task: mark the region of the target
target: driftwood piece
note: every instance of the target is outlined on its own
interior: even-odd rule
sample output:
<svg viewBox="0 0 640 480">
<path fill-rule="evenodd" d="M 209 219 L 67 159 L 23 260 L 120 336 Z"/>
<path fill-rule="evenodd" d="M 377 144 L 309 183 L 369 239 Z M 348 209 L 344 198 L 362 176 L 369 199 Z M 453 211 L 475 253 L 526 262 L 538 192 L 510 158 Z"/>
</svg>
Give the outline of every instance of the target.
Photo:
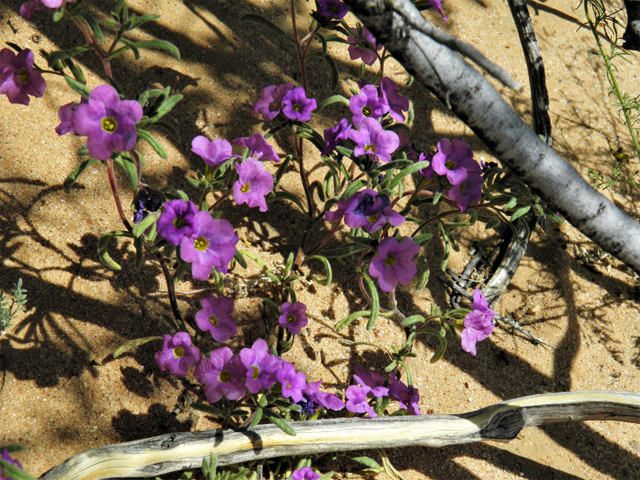
<svg viewBox="0 0 640 480">
<path fill-rule="evenodd" d="M 378 418 L 374 419 L 348 418 L 292 423 L 296 436 L 287 435 L 274 425 L 262 425 L 250 430 L 234 431 L 211 430 L 207 431 L 169 434 L 142 440 L 96 448 L 79 453 L 42 476 L 40 480 L 97 480 L 111 478 L 148 477 L 185 469 L 199 468 L 204 458 L 214 451 L 221 466 L 275 457 L 314 454 L 326 452 L 416 446 L 440 447 L 491 440 L 508 441 L 514 439 L 523 428 L 558 422 L 593 420 L 610 420 L 640 423 L 640 393 L 629 393 L 610 391 L 595 391 L 536 395 L 503 402 L 472 412 L 455 415 L 433 415 Z"/>
</svg>

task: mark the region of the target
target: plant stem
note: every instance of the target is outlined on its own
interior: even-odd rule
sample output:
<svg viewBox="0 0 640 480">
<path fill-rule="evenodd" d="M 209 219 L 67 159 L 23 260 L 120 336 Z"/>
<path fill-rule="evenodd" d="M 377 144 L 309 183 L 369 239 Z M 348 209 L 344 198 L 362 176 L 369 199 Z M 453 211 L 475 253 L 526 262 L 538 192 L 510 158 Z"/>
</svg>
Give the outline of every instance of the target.
<svg viewBox="0 0 640 480">
<path fill-rule="evenodd" d="M 114 173 L 113 165 L 113 161 L 110 157 L 107 161 L 107 167 L 109 180 L 112 192 L 120 218 L 124 225 L 126 229 L 130 232 L 132 232 L 133 228 L 126 217 L 124 212 L 122 206 L 120 198 Z"/>
</svg>

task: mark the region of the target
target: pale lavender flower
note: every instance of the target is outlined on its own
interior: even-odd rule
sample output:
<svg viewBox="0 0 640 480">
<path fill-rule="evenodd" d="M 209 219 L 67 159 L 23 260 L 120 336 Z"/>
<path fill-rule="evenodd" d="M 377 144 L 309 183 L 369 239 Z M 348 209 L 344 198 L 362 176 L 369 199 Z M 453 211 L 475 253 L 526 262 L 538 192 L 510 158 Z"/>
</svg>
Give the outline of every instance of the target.
<svg viewBox="0 0 640 480">
<path fill-rule="evenodd" d="M 180 199 L 176 199 L 165 203 L 163 208 L 163 212 L 157 220 L 157 230 L 159 235 L 174 246 L 178 246 L 185 236 L 189 237 L 197 231 L 197 221 L 195 217 L 197 213 L 197 206 L 191 201 L 186 202 Z"/>
<path fill-rule="evenodd" d="M 381 79 L 380 88 L 382 94 L 388 105 L 389 111 L 389 115 L 398 122 L 404 122 L 405 118 L 403 112 L 407 112 L 409 109 L 409 102 L 408 98 L 398 93 L 398 86 L 394 81 L 387 77 Z"/>
<path fill-rule="evenodd" d="M 346 408 L 349 412 L 356 413 L 367 413 L 370 418 L 375 418 L 377 415 L 373 408 L 368 404 L 368 395 L 372 389 L 366 386 L 352 385 L 346 389 L 345 395 L 347 400 L 346 404 Z"/>
<path fill-rule="evenodd" d="M 290 363 L 283 361 L 280 368 L 276 372 L 276 377 L 282 386 L 282 395 L 286 398 L 291 398 L 293 403 L 299 402 L 303 397 L 302 391 L 306 384 L 306 378 L 303 373 L 295 371 L 295 367 Z"/>
<path fill-rule="evenodd" d="M 378 95 L 378 89 L 372 85 L 366 85 L 361 90 L 359 95 L 352 96 L 350 100 L 350 109 L 353 114 L 352 122 L 354 126 L 358 126 L 364 118 L 370 118 L 379 119 L 390 110 L 386 98 Z"/>
<path fill-rule="evenodd" d="M 71 102 L 59 108 L 58 115 L 60 123 L 55 129 L 56 133 L 59 135 L 64 135 L 70 132 L 75 133 L 73 130 L 72 119 L 73 114 L 79 102 Z M 80 104 L 86 104 L 88 99 L 82 98 Z"/>
<path fill-rule="evenodd" d="M 43 96 L 46 88 L 46 84 L 41 74 L 33 68 L 34 60 L 34 53 L 28 49 L 23 50 L 16 55 L 10 48 L 5 48 L 0 51 L 0 95 L 6 95 L 11 104 L 19 103 L 28 106 L 30 102 L 29 96 L 39 97 Z"/>
<path fill-rule="evenodd" d="M 405 221 L 404 217 L 395 211 L 391 206 L 389 196 L 385 194 L 379 194 L 375 191 L 371 189 L 365 189 L 355 194 L 348 199 L 338 202 L 338 210 L 331 212 L 325 212 L 325 218 L 329 221 L 340 221 L 344 216 L 344 221 L 346 225 L 352 228 L 362 228 L 366 231 L 371 234 L 383 227 L 388 222 L 394 226 L 400 226 Z"/>
<path fill-rule="evenodd" d="M 418 390 L 412 386 L 408 386 L 401 381 L 397 379 L 395 374 L 391 372 L 389 387 L 389 395 L 399 402 L 400 406 L 405 410 L 409 411 L 413 415 L 421 415 L 419 404 L 420 396 Z"/>
<path fill-rule="evenodd" d="M 279 318 L 279 324 L 281 328 L 288 330 L 291 334 L 296 335 L 300 333 L 300 330 L 306 326 L 308 322 L 308 318 L 306 315 L 307 306 L 299 301 L 294 303 L 286 302 L 281 305 L 281 315 Z"/>
<path fill-rule="evenodd" d="M 335 127 L 326 129 L 324 131 L 324 138 L 326 145 L 324 149 L 322 150 L 321 155 L 326 155 L 334 150 L 338 144 L 338 140 L 347 140 L 351 126 L 346 118 L 343 118 Z"/>
<path fill-rule="evenodd" d="M 227 140 L 221 139 L 216 139 L 209 141 L 205 136 L 197 136 L 192 141 L 192 147 L 191 151 L 202 157 L 205 162 L 212 167 L 216 167 L 223 164 L 227 160 L 232 157 L 232 146 Z"/>
<path fill-rule="evenodd" d="M 374 371 L 366 370 L 358 365 L 354 365 L 354 369 L 356 373 L 353 376 L 354 380 L 361 386 L 365 386 L 371 389 L 370 392 L 375 398 L 381 398 L 389 395 L 389 389 L 383 386 L 385 380 L 383 376 Z"/>
<path fill-rule="evenodd" d="M 330 17 L 335 20 L 341 20 L 348 13 L 348 9 L 346 5 L 340 0 L 316 0 L 318 8 L 318 12 L 321 16 L 326 17 Z"/>
<path fill-rule="evenodd" d="M 277 381 L 275 373 L 280 366 L 280 359 L 269 353 L 268 346 L 265 340 L 257 339 L 251 348 L 243 348 L 240 353 L 240 358 L 243 365 L 246 370 L 246 385 L 249 392 L 254 393 L 271 388 Z"/>
<path fill-rule="evenodd" d="M 168 371 L 175 376 L 184 377 L 187 375 L 189 367 L 197 364 L 200 358 L 200 352 L 198 348 L 192 345 L 192 341 L 190 335 L 185 332 L 179 332 L 172 336 L 167 334 L 163 336 L 163 349 L 155 354 L 155 360 L 162 371 Z"/>
<path fill-rule="evenodd" d="M 276 151 L 267 141 L 262 134 L 255 132 L 252 137 L 244 137 L 233 140 L 233 143 L 249 149 L 250 155 L 253 158 L 263 161 L 267 161 L 280 162 L 280 158 Z M 242 158 L 238 155 L 235 155 L 236 158 Z"/>
<path fill-rule="evenodd" d="M 465 328 L 461 335 L 461 342 L 463 350 L 475 356 L 476 354 L 476 343 L 488 338 L 494 329 L 493 321 L 496 313 L 489 307 L 484 294 L 477 288 L 473 294 L 472 311 L 465 317 L 464 324 Z"/>
<path fill-rule="evenodd" d="M 211 352 L 210 358 L 202 358 L 197 365 L 194 374 L 195 379 L 199 382 L 204 385 L 205 396 L 210 403 L 215 403 L 220 400 L 223 396 L 229 400 L 236 400 L 242 397 L 246 393 L 245 380 L 245 370 L 238 356 L 233 355 L 231 349 L 227 347 L 223 347 Z"/>
<path fill-rule="evenodd" d="M 369 155 L 381 161 L 386 162 L 391 161 L 391 155 L 395 152 L 399 145 L 399 139 L 397 134 L 392 131 L 385 131 L 382 127 L 379 122 L 372 118 L 364 118 L 360 124 L 358 130 L 351 130 L 348 137 L 355 142 L 356 146 L 353 153 L 357 156 Z"/>
<path fill-rule="evenodd" d="M 320 386 L 322 382 L 318 381 L 319 382 L 307 383 L 303 390 L 304 398 L 301 403 L 304 403 L 307 399 L 307 404 L 306 406 L 308 410 L 306 413 L 312 415 L 316 412 L 311 410 L 312 404 L 315 404 L 316 408 L 319 406 L 328 409 L 336 411 L 343 409 L 345 407 L 345 403 L 336 395 L 320 391 Z"/>
<path fill-rule="evenodd" d="M 209 331 L 214 339 L 219 342 L 226 342 L 233 335 L 237 334 L 237 327 L 232 316 L 234 308 L 234 304 L 233 300 L 224 296 L 215 297 L 211 294 L 201 299 L 202 310 L 198 311 L 195 318 L 197 326 L 204 331 Z"/>
<path fill-rule="evenodd" d="M 321 475 L 313 471 L 311 467 L 303 467 L 302 469 L 296 470 L 292 473 L 292 480 L 317 480 Z"/>
<path fill-rule="evenodd" d="M 358 36 L 358 30 L 352 27 L 352 30 L 356 36 L 348 36 L 347 41 L 353 45 L 348 47 L 349 54 L 351 59 L 354 60 L 361 58 L 366 65 L 372 66 L 378 58 L 375 50 L 381 50 L 384 46 L 376 44 L 376 38 L 368 31 L 366 27 L 362 26 L 362 36 Z"/>
<path fill-rule="evenodd" d="M 449 198 L 455 202 L 463 213 L 464 213 L 470 204 L 480 201 L 482 194 L 483 177 L 479 174 L 475 172 L 470 172 L 466 179 L 458 185 L 454 185 L 449 191 L 448 194 Z"/>
<path fill-rule="evenodd" d="M 232 225 L 226 220 L 214 220 L 207 211 L 199 211 L 194 218 L 198 230 L 190 236 L 183 237 L 179 247 L 182 260 L 192 264 L 192 274 L 195 279 L 206 280 L 214 267 L 221 273 L 227 273 L 229 263 L 235 254 L 238 235 L 233 229 Z"/>
<path fill-rule="evenodd" d="M 269 121 L 274 119 L 282 110 L 282 102 L 285 96 L 294 86 L 292 83 L 288 83 L 280 86 L 271 86 L 264 88 L 259 98 L 255 101 L 253 111 L 255 115 L 260 115 L 264 121 Z"/>
<path fill-rule="evenodd" d="M 239 205 L 246 203 L 251 208 L 258 207 L 261 212 L 267 211 L 267 206 L 265 196 L 273 190 L 274 184 L 274 180 L 272 174 L 266 170 L 263 163 L 252 158 L 247 158 L 241 165 L 234 164 L 240 178 L 234 183 L 233 190 L 233 197 L 235 202 Z"/>
<path fill-rule="evenodd" d="M 461 140 L 454 139 L 451 143 L 448 139 L 444 138 L 438 144 L 438 152 L 434 155 L 432 163 L 434 171 L 440 175 L 445 176 L 452 185 L 457 185 L 461 183 L 466 179 L 470 172 L 481 172 L 480 166 L 473 158 L 473 152 L 467 143 Z"/>
<path fill-rule="evenodd" d="M 378 278 L 379 284 L 381 289 L 386 292 L 390 292 L 394 290 L 398 283 L 408 285 L 417 271 L 417 267 L 411 259 L 420 251 L 420 246 L 415 243 L 412 238 L 408 237 L 399 242 L 392 236 L 381 241 L 378 250 L 378 254 L 371 262 L 369 269 L 369 275 Z"/>
<path fill-rule="evenodd" d="M 443 13 L 441 4 L 441 0 L 428 0 L 429 3 L 433 8 L 436 11 L 441 15 L 443 21 L 448 21 L 447 17 Z"/>
<path fill-rule="evenodd" d="M 285 117 L 291 120 L 297 120 L 301 122 L 308 122 L 312 117 L 312 112 L 317 108 L 317 104 L 316 100 L 307 98 L 304 88 L 298 87 L 288 92 L 285 96 L 282 103 L 283 107 L 283 113 Z"/>
</svg>

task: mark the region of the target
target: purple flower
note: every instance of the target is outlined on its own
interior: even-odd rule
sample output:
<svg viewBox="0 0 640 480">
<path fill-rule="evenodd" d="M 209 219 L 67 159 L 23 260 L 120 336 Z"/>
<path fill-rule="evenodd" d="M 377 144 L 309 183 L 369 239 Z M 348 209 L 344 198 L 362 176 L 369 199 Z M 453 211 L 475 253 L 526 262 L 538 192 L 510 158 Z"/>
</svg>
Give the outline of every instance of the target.
<svg viewBox="0 0 640 480">
<path fill-rule="evenodd" d="M 400 226 L 405 220 L 403 216 L 392 209 L 388 195 L 378 193 L 371 189 L 366 189 L 357 193 L 348 199 L 338 202 L 338 209 L 333 212 L 325 212 L 325 218 L 329 221 L 339 221 L 344 217 L 345 224 L 352 228 L 362 228 L 370 234 L 375 232 L 384 226 L 387 221 L 394 226 Z"/>
<path fill-rule="evenodd" d="M 335 149 L 338 144 L 338 140 L 347 140 L 350 129 L 351 131 L 351 126 L 346 118 L 343 118 L 335 127 L 326 129 L 324 131 L 324 138 L 326 145 L 320 154 L 326 155 Z"/>
<path fill-rule="evenodd" d="M 384 292 L 390 292 L 394 290 L 398 283 L 408 285 L 417 271 L 416 264 L 410 260 L 420 251 L 420 246 L 415 243 L 412 238 L 408 237 L 399 242 L 392 236 L 381 241 L 378 250 L 378 254 L 372 261 L 369 267 L 369 275 L 378 278 L 380 287 Z"/>
<path fill-rule="evenodd" d="M 375 418 L 377 415 L 372 407 L 369 405 L 367 396 L 371 389 L 366 386 L 351 385 L 346 389 L 345 395 L 347 399 L 346 408 L 349 412 L 356 413 L 367 413 L 370 418 Z"/>
<path fill-rule="evenodd" d="M 43 9 L 44 8 L 40 6 L 41 4 L 40 0 L 33 0 L 23 4 L 22 3 L 19 13 L 22 18 L 27 19 L 31 19 L 35 11 Z"/>
<path fill-rule="evenodd" d="M 64 135 L 70 132 L 75 133 L 73 130 L 72 119 L 73 114 L 76 108 L 79 104 L 78 102 L 71 102 L 60 107 L 58 114 L 61 123 L 54 129 L 58 135 Z M 86 104 L 88 99 L 82 98 L 80 104 L 81 104 Z"/>
<path fill-rule="evenodd" d="M 357 156 L 370 155 L 384 162 L 391 162 L 391 154 L 395 152 L 399 145 L 399 139 L 397 134 L 392 131 L 384 131 L 379 122 L 372 118 L 363 118 L 359 126 L 359 130 L 351 130 L 348 137 L 355 142 L 356 146 L 353 153 Z"/>
<path fill-rule="evenodd" d="M 226 220 L 214 220 L 208 212 L 200 211 L 195 215 L 194 220 L 198 229 L 190 237 L 184 236 L 179 247 L 182 260 L 192 264 L 192 274 L 195 279 L 206 280 L 209 276 L 214 266 L 218 272 L 227 273 L 229 263 L 237 251 L 235 246 L 238 240 L 238 234 L 234 232 L 232 225 Z"/>
<path fill-rule="evenodd" d="M 199 382 L 204 385 L 205 396 L 210 403 L 215 403 L 220 400 L 223 396 L 229 400 L 236 400 L 242 397 L 246 391 L 244 374 L 245 370 L 238 356 L 233 355 L 231 349 L 227 347 L 223 347 L 211 352 L 210 358 L 202 358 L 197 365 L 194 374 L 195 379 Z"/>
<path fill-rule="evenodd" d="M 384 377 L 376 372 L 367 370 L 357 365 L 353 366 L 356 373 L 352 376 L 360 386 L 369 388 L 372 395 L 377 398 L 381 398 L 389 395 L 389 389 L 383 386 L 385 380 Z"/>
<path fill-rule="evenodd" d="M 151 213 L 158 211 L 162 205 L 162 197 L 154 192 L 149 193 L 145 190 L 141 190 L 134 202 L 135 209 L 134 218 L 134 223 L 138 223 L 148 216 Z"/>
<path fill-rule="evenodd" d="M 157 230 L 159 235 L 173 245 L 178 246 L 184 237 L 189 237 L 197 231 L 198 227 L 196 218 L 197 208 L 195 204 L 190 201 L 186 202 L 180 199 L 176 199 L 165 203 L 163 212 L 157 220 Z"/>
<path fill-rule="evenodd" d="M 252 137 L 244 137 L 233 140 L 233 143 L 249 149 L 251 158 L 264 161 L 269 160 L 275 162 L 279 162 L 281 160 L 276 151 L 267 141 L 261 133 L 254 133 Z M 241 156 L 236 156 L 237 158 L 241 158 Z"/>
<path fill-rule="evenodd" d="M 317 108 L 317 103 L 315 99 L 307 99 L 305 90 L 301 87 L 298 87 L 288 92 L 285 96 L 282 103 L 283 107 L 283 113 L 285 117 L 291 120 L 297 120 L 301 122 L 308 122 L 312 117 L 312 112 Z"/>
<path fill-rule="evenodd" d="M 464 321 L 464 329 L 461 335 L 461 342 L 463 350 L 476 356 L 476 343 L 489 337 L 494 329 L 493 320 L 495 316 L 495 312 L 489 307 L 484 294 L 477 288 L 473 294 L 472 311 L 466 317 Z"/>
<path fill-rule="evenodd" d="M 230 143 L 223 139 L 216 139 L 209 141 L 205 136 L 197 136 L 192 141 L 192 147 L 191 151 L 203 158 L 205 162 L 212 167 L 216 167 L 223 164 L 227 160 L 232 157 L 232 147 Z"/>
<path fill-rule="evenodd" d="M 295 371 L 295 367 L 291 364 L 283 361 L 280 368 L 276 372 L 276 377 L 282 386 L 282 395 L 286 398 L 291 398 L 294 403 L 300 402 L 303 397 L 302 391 L 306 384 L 306 378 L 303 373 Z"/>
<path fill-rule="evenodd" d="M 239 179 L 233 184 L 233 197 L 235 202 L 239 205 L 246 203 L 251 208 L 258 207 L 261 212 L 267 212 L 267 206 L 265 196 L 273 190 L 274 182 L 272 174 L 266 170 L 263 163 L 252 158 L 247 158 L 241 165 L 235 164 Z"/>
<path fill-rule="evenodd" d="M 179 332 L 172 336 L 167 334 L 163 336 L 163 349 L 155 354 L 155 361 L 163 372 L 168 370 L 172 374 L 181 377 L 186 377 L 189 367 L 197 364 L 200 358 L 200 350 L 196 347 L 192 347 L 192 341 L 190 335 L 184 332 Z"/>
<path fill-rule="evenodd" d="M 426 160 L 430 162 L 429 166 L 420 170 L 420 173 L 426 178 L 431 179 L 435 172 L 433 168 L 433 156 L 430 154 L 426 154 L 422 152 L 421 152 L 419 157 L 417 161 L 419 162 L 424 161 Z"/>
<path fill-rule="evenodd" d="M 381 80 L 380 89 L 382 94 L 389 108 L 389 115 L 395 120 L 403 123 L 405 118 L 403 112 L 409 111 L 409 102 L 408 98 L 402 95 L 398 94 L 398 86 L 394 81 L 387 77 L 386 77 Z"/>
<path fill-rule="evenodd" d="M 311 467 L 303 467 L 302 469 L 296 470 L 292 473 L 292 480 L 317 480 L 321 475 L 313 471 Z"/>
<path fill-rule="evenodd" d="M 336 411 L 343 409 L 345 404 L 337 395 L 319 391 L 322 381 L 317 382 L 309 383 L 304 387 L 303 392 L 305 399 L 307 399 L 309 404 L 313 403 L 317 406 Z M 306 413 L 313 415 L 315 411 Z"/>
<path fill-rule="evenodd" d="M 46 84 L 41 74 L 37 71 L 33 69 L 34 57 L 34 53 L 28 49 L 23 50 L 19 53 L 15 54 L 9 48 L 5 48 L 0 51 L 0 95 L 6 95 L 11 104 L 19 103 L 28 106 L 30 102 L 29 95 L 36 97 L 43 97 L 46 88 Z"/>
<path fill-rule="evenodd" d="M 214 339 L 219 342 L 224 342 L 237 333 L 237 328 L 232 316 L 234 308 L 234 304 L 233 300 L 223 296 L 215 297 L 211 294 L 201 299 L 202 310 L 198 311 L 196 315 L 196 323 L 199 328 L 204 331 L 209 331 Z"/>
<path fill-rule="evenodd" d="M 12 458 L 9 453 L 7 448 L 4 449 L 0 458 L 5 461 L 11 464 L 20 469 L 24 469 L 21 464 L 18 460 Z M 14 476 L 9 476 L 9 473 L 5 472 L 0 465 L 0 480 L 12 480 Z"/>
<path fill-rule="evenodd" d="M 419 404 L 420 397 L 418 390 L 412 386 L 408 386 L 396 378 L 396 376 L 393 372 L 390 376 L 389 391 L 390 396 L 399 402 L 400 406 L 405 410 L 409 411 L 413 415 L 421 415 Z"/>
<path fill-rule="evenodd" d="M 292 83 L 288 83 L 280 86 L 271 86 L 264 88 L 259 98 L 255 102 L 253 111 L 255 115 L 260 115 L 264 121 L 269 121 L 275 118 L 279 114 L 282 109 L 282 102 L 285 96 L 294 86 Z"/>
<path fill-rule="evenodd" d="M 308 322 L 308 318 L 306 315 L 307 306 L 299 301 L 294 303 L 286 302 L 281 305 L 281 315 L 279 318 L 279 324 L 281 328 L 288 330 L 291 334 L 296 335 L 300 333 L 300 330 L 306 326 Z"/>
<path fill-rule="evenodd" d="M 321 16 L 326 17 L 330 17 L 335 20 L 341 20 L 348 13 L 348 9 L 346 5 L 340 0 L 316 0 L 318 8 L 318 12 Z"/>
<path fill-rule="evenodd" d="M 466 210 L 470 204 L 478 202 L 482 196 L 483 177 L 479 174 L 475 172 L 470 172 L 466 179 L 458 185 L 454 185 L 448 193 L 450 199 L 456 202 L 462 213 Z"/>
<path fill-rule="evenodd" d="M 432 8 L 440 14 L 444 22 L 448 21 L 447 17 L 443 13 L 441 4 L 441 0 L 428 0 L 428 2 L 432 7 Z"/>
<path fill-rule="evenodd" d="M 358 126 L 364 118 L 370 118 L 379 119 L 390 110 L 385 97 L 378 97 L 378 89 L 372 85 L 366 85 L 361 90 L 359 95 L 354 95 L 350 100 L 350 109 L 353 114 L 352 122 L 354 126 Z"/>
<path fill-rule="evenodd" d="M 479 166 L 473 158 L 473 152 L 467 143 L 457 139 L 450 142 L 444 137 L 438 144 L 439 151 L 434 155 L 432 163 L 434 171 L 440 175 L 447 176 L 447 178 L 452 185 L 457 185 L 463 182 L 467 177 L 470 172 L 482 172 Z"/>
<path fill-rule="evenodd" d="M 266 341 L 262 339 L 256 340 L 251 348 L 243 348 L 240 353 L 240 358 L 243 365 L 246 370 L 246 386 L 250 393 L 254 393 L 271 388 L 275 384 L 277 380 L 275 372 L 280 366 L 280 359 L 270 354 L 268 348 Z"/>
<path fill-rule="evenodd" d="M 73 130 L 80 135 L 87 136 L 87 147 L 91 157 L 101 160 L 107 160 L 115 150 L 122 151 L 128 151 L 134 148 L 137 140 L 137 130 L 135 125 L 142 117 L 143 113 L 142 108 L 137 101 L 130 100 L 120 101 L 117 91 L 111 85 L 102 85 L 95 88 L 89 96 L 88 103 L 78 105 L 72 117 Z"/>
<path fill-rule="evenodd" d="M 377 45 L 375 38 L 363 25 L 362 28 L 362 36 L 358 36 L 358 30 L 353 28 L 352 29 L 356 36 L 354 37 L 348 36 L 347 41 L 351 43 L 352 45 L 348 47 L 349 54 L 351 59 L 354 60 L 361 58 L 366 65 L 372 66 L 377 59 L 376 50 L 380 50 L 384 47 L 381 45 Z"/>
</svg>

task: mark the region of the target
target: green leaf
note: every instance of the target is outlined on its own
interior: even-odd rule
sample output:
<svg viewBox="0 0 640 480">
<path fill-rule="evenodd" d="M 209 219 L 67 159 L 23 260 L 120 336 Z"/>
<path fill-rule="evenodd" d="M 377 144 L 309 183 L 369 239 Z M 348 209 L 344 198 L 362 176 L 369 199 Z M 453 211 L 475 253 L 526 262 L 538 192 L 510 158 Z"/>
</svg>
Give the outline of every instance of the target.
<svg viewBox="0 0 640 480">
<path fill-rule="evenodd" d="M 17 467 L 12 463 L 0 458 L 0 471 L 7 476 L 6 478 L 17 480 L 39 480 L 25 472 L 21 469 Z"/>
<path fill-rule="evenodd" d="M 322 255 L 326 258 L 338 258 L 345 257 L 364 250 L 370 246 L 357 243 L 350 243 L 330 250 L 322 251 Z"/>
<path fill-rule="evenodd" d="M 278 168 L 274 180 L 274 190 L 276 189 L 278 185 L 287 169 L 292 158 L 288 156 Z"/>
<path fill-rule="evenodd" d="M 340 200 L 344 200 L 349 198 L 351 197 L 358 191 L 362 188 L 368 186 L 368 182 L 367 182 L 363 180 L 358 180 L 350 184 L 349 186 L 342 195 L 340 199 Z"/>
<path fill-rule="evenodd" d="M 122 37 L 118 40 L 132 50 L 134 54 L 135 60 L 140 60 L 140 53 L 137 44 L 125 38 Z"/>
<path fill-rule="evenodd" d="M 64 12 L 60 10 L 56 11 L 55 11 L 52 17 L 53 22 L 56 23 L 60 21 L 64 16 Z"/>
<path fill-rule="evenodd" d="M 83 97 L 83 98 L 88 99 L 89 95 L 90 95 L 91 91 L 88 87 L 74 78 L 67 75 L 64 75 L 65 80 L 70 87 L 77 93 Z"/>
<path fill-rule="evenodd" d="M 83 18 L 89 25 L 97 40 L 102 41 L 105 39 L 98 23 L 93 16 L 86 12 L 79 13 L 79 17 Z"/>
<path fill-rule="evenodd" d="M 327 106 L 336 103 L 341 103 L 347 107 L 349 107 L 350 103 L 348 99 L 341 95 L 336 95 L 329 97 L 319 104 L 316 110 L 316 112 L 318 112 Z"/>
<path fill-rule="evenodd" d="M 136 17 L 133 22 L 131 29 L 132 30 L 138 28 L 143 24 L 149 21 L 153 21 L 158 19 L 161 18 L 160 15 L 147 14 L 140 17 Z"/>
<path fill-rule="evenodd" d="M 524 206 L 514 212 L 511 216 L 510 220 L 513 222 L 520 217 L 524 215 L 530 211 L 531 210 L 531 206 Z"/>
<path fill-rule="evenodd" d="M 222 419 L 226 417 L 223 411 L 211 405 L 195 402 L 191 404 L 192 408 L 210 415 L 213 415 Z"/>
<path fill-rule="evenodd" d="M 363 278 L 368 287 L 370 294 L 372 302 L 371 311 L 367 325 L 367 331 L 371 330 L 374 326 L 377 319 L 379 315 L 379 309 L 380 309 L 378 292 L 373 281 L 371 279 L 365 272 L 360 272 Z"/>
<path fill-rule="evenodd" d="M 116 271 L 121 270 L 121 266 L 111 258 L 107 251 L 107 246 L 110 240 L 115 237 L 124 237 L 133 238 L 132 234 L 126 231 L 111 231 L 102 236 L 99 240 L 97 246 L 98 256 L 102 264 L 111 269 Z"/>
<path fill-rule="evenodd" d="M 328 65 L 330 69 L 331 77 L 331 91 L 335 91 L 338 87 L 340 78 L 339 74 L 339 70 L 336 62 L 329 54 L 323 57 L 325 61 Z"/>
<path fill-rule="evenodd" d="M 116 156 L 113 160 L 115 164 L 122 168 L 125 172 L 130 182 L 131 187 L 134 191 L 137 190 L 138 184 L 138 173 L 136 165 L 130 157 L 129 159 L 127 152 Z"/>
<path fill-rule="evenodd" d="M 431 162 L 427 161 L 421 161 L 423 162 L 418 162 L 404 169 L 396 175 L 390 183 L 388 188 L 392 190 L 396 188 L 403 178 L 429 166 Z"/>
<path fill-rule="evenodd" d="M 165 115 L 170 112 L 177 103 L 182 100 L 183 96 L 182 94 L 177 94 L 167 97 L 157 109 L 154 116 L 150 118 L 151 124 L 156 122 Z"/>
<path fill-rule="evenodd" d="M 299 138 L 303 138 L 308 140 L 313 143 L 316 148 L 321 151 L 325 148 L 326 143 L 321 135 L 313 130 L 308 130 L 303 128 L 299 128 L 296 134 Z"/>
<path fill-rule="evenodd" d="M 90 166 L 96 163 L 100 163 L 100 160 L 91 158 L 86 160 L 73 170 L 65 180 L 64 183 L 64 189 L 65 193 L 69 194 L 73 185 L 77 180 L 80 175 Z"/>
<path fill-rule="evenodd" d="M 160 127 L 169 133 L 172 138 L 178 143 L 181 143 L 181 138 L 179 132 L 173 126 L 168 123 L 159 121 L 157 121 L 152 124 L 159 127 Z"/>
<path fill-rule="evenodd" d="M 154 150 L 160 157 L 164 159 L 168 159 L 168 155 L 166 151 L 162 145 L 158 142 L 152 134 L 145 130 L 139 129 L 138 132 L 138 136 L 145 140 Z"/>
<path fill-rule="evenodd" d="M 508 203 L 503 207 L 505 211 L 506 210 L 509 210 L 515 207 L 517 203 L 517 198 L 515 197 L 511 197 Z"/>
<path fill-rule="evenodd" d="M 324 264 L 326 273 L 326 277 L 324 280 L 316 275 L 313 276 L 314 280 L 320 284 L 320 285 L 327 286 L 331 283 L 332 279 L 332 270 L 331 265 L 327 258 L 320 255 L 307 256 L 305 260 L 313 260 L 315 259 L 320 261 Z"/>
<path fill-rule="evenodd" d="M 248 267 L 248 265 L 244 257 L 240 251 L 236 251 L 235 255 L 234 253 L 234 259 L 243 267 L 241 268 L 247 269 Z"/>
<path fill-rule="evenodd" d="M 136 251 L 135 258 L 134 267 L 136 270 L 140 270 L 143 264 L 144 260 L 144 238 L 141 236 L 137 237 L 134 237 L 134 246 Z"/>
<path fill-rule="evenodd" d="M 278 200 L 288 200 L 292 202 L 302 211 L 305 216 L 309 216 L 305 210 L 301 200 L 296 195 L 289 192 L 284 191 L 280 191 L 271 195 L 267 198 L 267 202 L 271 203 Z"/>
<path fill-rule="evenodd" d="M 256 426 L 262 420 L 263 414 L 263 410 L 261 407 L 257 407 L 254 413 L 254 416 L 250 423 L 250 428 L 252 428 Z"/>
<path fill-rule="evenodd" d="M 151 336 L 149 337 L 139 338 L 128 341 L 123 344 L 114 351 L 112 355 L 114 359 L 118 358 L 120 356 L 125 353 L 132 351 L 145 344 L 150 342 L 164 339 L 160 336 Z"/>
<path fill-rule="evenodd" d="M 135 42 L 135 46 L 138 48 L 155 49 L 162 50 L 168 53 L 173 56 L 176 60 L 180 60 L 181 58 L 179 50 L 176 46 L 169 42 L 168 41 L 156 39 L 157 40 L 141 41 Z"/>
<path fill-rule="evenodd" d="M 295 45 L 295 40 L 288 35 L 282 30 L 277 26 L 265 18 L 258 15 L 252 14 L 248 14 L 240 18 L 240 24 L 249 23 L 256 23 L 264 26 L 268 28 L 283 38 Z"/>
<path fill-rule="evenodd" d="M 5 448 L 8 452 L 9 454 L 21 451 L 27 450 L 27 448 L 23 446 L 16 444 L 9 444 L 7 445 L 0 445 L 0 452 L 3 452 Z"/>
<path fill-rule="evenodd" d="M 340 331 L 351 323 L 358 318 L 368 316 L 372 313 L 368 310 L 366 311 L 358 311 L 353 313 L 336 323 L 335 327 L 334 327 L 336 331 Z"/>
<path fill-rule="evenodd" d="M 263 411 L 264 416 L 270 421 L 287 434 L 291 436 L 296 436 L 296 432 L 286 420 L 285 420 L 279 415 L 265 408 Z"/>
<path fill-rule="evenodd" d="M 401 324 L 402 327 L 407 327 L 413 325 L 417 323 L 424 323 L 426 320 L 423 316 L 419 315 L 412 315 L 414 316 L 407 317 Z"/>
<path fill-rule="evenodd" d="M 356 456 L 352 454 L 347 453 L 346 456 L 357 462 L 362 464 L 368 467 L 378 471 L 382 471 L 382 468 L 377 462 L 370 458 L 366 456 Z"/>
</svg>

